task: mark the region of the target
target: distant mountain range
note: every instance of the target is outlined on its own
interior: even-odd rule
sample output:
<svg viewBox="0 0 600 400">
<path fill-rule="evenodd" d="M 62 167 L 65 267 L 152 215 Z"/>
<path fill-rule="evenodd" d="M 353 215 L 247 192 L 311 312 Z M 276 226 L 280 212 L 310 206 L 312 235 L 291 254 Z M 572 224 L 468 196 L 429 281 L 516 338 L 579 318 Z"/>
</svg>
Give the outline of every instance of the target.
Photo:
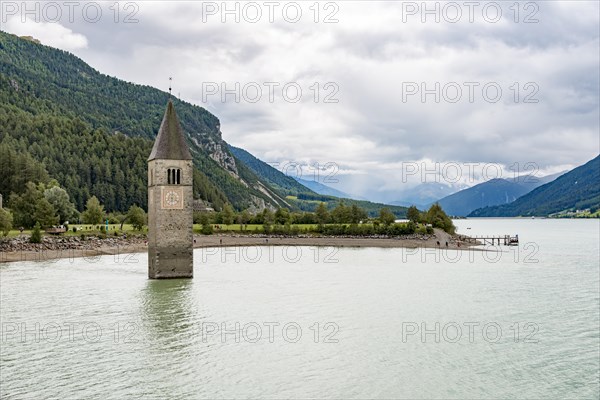
<svg viewBox="0 0 600 400">
<path fill-rule="evenodd" d="M 301 178 L 293 177 L 296 181 L 306 187 L 319 194 L 338 197 L 341 198 L 351 198 L 360 199 L 355 196 L 350 195 L 346 193 L 335 189 L 331 187 L 316 181 L 306 180 Z"/>
<path fill-rule="evenodd" d="M 527 216 L 544 216 L 568 210 L 581 210 L 589 208 L 596 211 L 600 206 L 600 155 L 587 163 L 570 171 L 550 182 L 540 186 L 510 203 L 477 209 L 470 213 L 468 217 L 504 217 Z"/>
<path fill-rule="evenodd" d="M 449 215 L 458 216 L 467 216 L 473 211 L 479 208 L 511 203 L 537 187 L 553 180 L 565 172 L 550 175 L 540 178 L 523 176 L 515 179 L 494 179 L 457 192 L 441 199 L 437 201 Z"/>
<path fill-rule="evenodd" d="M 247 151 L 243 149 L 229 145 L 229 148 L 234 156 L 248 166 L 258 175 L 274 187 L 283 190 L 286 194 L 296 196 L 301 193 L 310 193 L 328 196 L 332 196 L 343 199 L 367 200 L 366 199 L 348 194 L 316 181 L 289 176 L 278 170 L 267 163 L 262 161 Z"/>
<path fill-rule="evenodd" d="M 287 195 L 297 195 L 300 193 L 317 193 L 319 192 L 314 192 L 291 177 L 285 174 L 268 164 L 260 160 L 247 151 L 243 149 L 229 145 L 229 149 L 235 158 L 247 165 L 252 171 L 273 187 L 278 189 Z"/>
<path fill-rule="evenodd" d="M 393 201 L 389 204 L 399 205 L 408 207 L 413 205 L 420 209 L 426 209 L 433 203 L 440 199 L 457 192 L 467 187 L 466 185 L 458 184 L 448 184 L 439 182 L 441 183 L 423 183 L 407 190 L 402 195 L 402 199 L 400 200 Z"/>
<path fill-rule="evenodd" d="M 386 207 L 390 209 L 397 217 L 401 218 L 405 217 L 407 208 L 400 206 L 382 204 L 354 198 L 347 194 L 329 187 L 318 182 L 294 178 L 287 175 L 265 162 L 257 158 L 247 151 L 233 146 L 228 147 L 237 160 L 245 165 L 263 181 L 271 187 L 275 188 L 278 192 L 286 195 L 285 201 L 295 209 L 299 209 L 305 211 L 314 211 L 321 202 L 325 203 L 330 209 L 343 202 L 347 205 L 356 204 L 362 208 L 372 217 L 376 216 L 381 208 Z"/>
</svg>

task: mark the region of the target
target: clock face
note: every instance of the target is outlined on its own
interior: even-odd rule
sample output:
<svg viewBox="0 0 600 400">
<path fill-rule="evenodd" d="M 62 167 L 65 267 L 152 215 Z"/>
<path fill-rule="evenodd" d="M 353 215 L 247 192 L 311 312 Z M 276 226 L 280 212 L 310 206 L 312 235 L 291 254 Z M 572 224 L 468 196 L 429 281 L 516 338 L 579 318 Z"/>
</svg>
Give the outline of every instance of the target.
<svg viewBox="0 0 600 400">
<path fill-rule="evenodd" d="M 180 198 L 178 193 L 174 191 L 169 191 L 166 193 L 165 200 L 166 204 L 170 207 L 174 207 L 178 205 L 180 201 Z"/>
<path fill-rule="evenodd" d="M 183 194 L 181 188 L 174 189 L 170 188 L 163 188 L 162 195 L 162 208 L 167 209 L 183 209 Z"/>
</svg>

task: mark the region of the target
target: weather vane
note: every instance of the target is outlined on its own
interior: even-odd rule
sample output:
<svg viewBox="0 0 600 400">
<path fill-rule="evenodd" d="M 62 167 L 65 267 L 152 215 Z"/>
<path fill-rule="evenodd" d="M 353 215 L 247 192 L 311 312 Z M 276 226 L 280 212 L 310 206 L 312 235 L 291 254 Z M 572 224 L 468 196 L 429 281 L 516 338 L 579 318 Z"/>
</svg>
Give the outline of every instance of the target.
<svg viewBox="0 0 600 400">
<path fill-rule="evenodd" d="M 169 77 L 169 98 L 171 97 L 172 85 L 172 77 Z"/>
</svg>

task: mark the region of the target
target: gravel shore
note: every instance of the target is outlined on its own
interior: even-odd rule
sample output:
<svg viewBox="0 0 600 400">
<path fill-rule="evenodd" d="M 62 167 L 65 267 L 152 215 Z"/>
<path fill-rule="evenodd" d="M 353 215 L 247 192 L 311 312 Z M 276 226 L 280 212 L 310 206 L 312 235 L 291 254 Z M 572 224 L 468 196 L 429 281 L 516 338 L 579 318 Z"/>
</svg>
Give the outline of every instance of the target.
<svg viewBox="0 0 600 400">
<path fill-rule="evenodd" d="M 194 235 L 194 248 L 250 246 L 312 246 L 345 247 L 413 248 L 445 248 L 459 250 L 471 249 L 477 244 L 465 242 L 462 237 L 450 235 L 436 228 L 433 235 L 424 235 L 416 234 L 393 238 L 378 236 L 371 237 L 331 236 L 315 236 L 303 235 L 291 237 L 268 235 L 215 234 L 210 236 Z M 29 238 L 25 236 L 0 241 L 0 263 L 6 262 L 29 261 L 42 261 L 67 258 L 96 257 L 100 255 L 139 253 L 147 251 L 147 243 L 144 237 L 138 236 L 101 238 L 92 236 L 88 237 L 84 240 L 79 237 L 44 237 L 42 243 L 38 244 L 29 243 Z"/>
</svg>

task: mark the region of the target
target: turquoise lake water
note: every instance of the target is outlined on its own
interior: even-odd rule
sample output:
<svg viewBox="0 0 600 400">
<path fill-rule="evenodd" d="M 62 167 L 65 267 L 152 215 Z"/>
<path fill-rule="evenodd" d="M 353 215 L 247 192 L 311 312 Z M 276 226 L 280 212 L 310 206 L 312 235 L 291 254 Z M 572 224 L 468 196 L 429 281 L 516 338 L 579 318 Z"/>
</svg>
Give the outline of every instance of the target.
<svg viewBox="0 0 600 400">
<path fill-rule="evenodd" d="M 600 220 L 506 219 L 473 219 L 456 221 L 460 234 L 519 234 L 520 247 L 501 247 L 499 252 L 358 248 L 283 247 L 196 249 L 194 280 L 149 281 L 145 254 L 105 256 L 99 258 L 0 264 L 0 398 L 7 398 L 249 398 L 598 398 L 600 394 Z"/>
</svg>

